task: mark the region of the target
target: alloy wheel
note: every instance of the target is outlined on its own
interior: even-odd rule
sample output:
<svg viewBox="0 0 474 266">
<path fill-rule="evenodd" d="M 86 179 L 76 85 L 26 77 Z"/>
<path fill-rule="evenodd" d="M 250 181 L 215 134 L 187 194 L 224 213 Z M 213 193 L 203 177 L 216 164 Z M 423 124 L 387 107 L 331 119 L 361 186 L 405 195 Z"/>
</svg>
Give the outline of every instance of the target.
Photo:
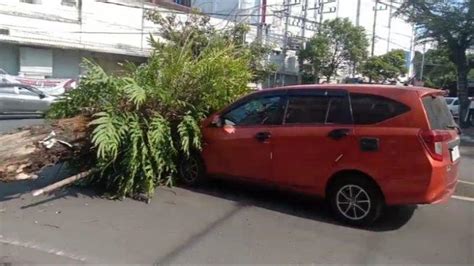
<svg viewBox="0 0 474 266">
<path fill-rule="evenodd" d="M 371 209 L 371 200 L 368 193 L 361 187 L 357 185 L 351 184 L 347 184 L 339 189 L 336 195 L 336 205 L 339 211 L 342 215 L 348 219 L 355 221 L 363 219 L 368 215 Z"/>
</svg>

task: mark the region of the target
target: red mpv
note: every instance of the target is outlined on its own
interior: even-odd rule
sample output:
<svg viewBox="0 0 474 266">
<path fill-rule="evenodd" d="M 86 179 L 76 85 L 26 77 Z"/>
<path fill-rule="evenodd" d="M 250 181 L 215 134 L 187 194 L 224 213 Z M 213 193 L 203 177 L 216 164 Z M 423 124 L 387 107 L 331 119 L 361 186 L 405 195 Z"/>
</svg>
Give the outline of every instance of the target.
<svg viewBox="0 0 474 266">
<path fill-rule="evenodd" d="M 205 176 L 232 178 L 273 185 L 327 198 L 336 216 L 345 222 L 358 225 L 369 224 L 377 219 L 385 205 L 416 204 L 436 203 L 448 199 L 455 189 L 460 159 L 458 129 L 446 104 L 441 91 L 418 87 L 403 87 L 376 85 L 304 85 L 262 90 L 244 97 L 205 120 L 202 125 L 203 147 L 201 154 L 183 164 L 181 173 L 185 183 L 194 184 Z"/>
</svg>

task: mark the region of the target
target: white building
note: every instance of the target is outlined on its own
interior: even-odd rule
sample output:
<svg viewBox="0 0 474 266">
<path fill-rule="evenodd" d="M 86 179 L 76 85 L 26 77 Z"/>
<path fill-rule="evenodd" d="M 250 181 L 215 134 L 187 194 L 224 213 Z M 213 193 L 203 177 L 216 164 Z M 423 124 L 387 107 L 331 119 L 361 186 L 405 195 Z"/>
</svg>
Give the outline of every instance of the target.
<svg viewBox="0 0 474 266">
<path fill-rule="evenodd" d="M 143 62 L 150 52 L 150 48 L 147 41 L 149 34 L 156 30 L 156 26 L 144 18 L 145 10 L 158 8 L 165 12 L 185 12 L 191 9 L 185 6 L 186 1 L 178 0 L 181 4 L 174 3 L 170 0 L 0 0 L 0 68 L 12 75 L 19 75 L 28 77 L 77 78 L 81 72 L 80 63 L 84 57 L 93 59 L 109 70 L 117 69 L 119 61 Z"/>
<path fill-rule="evenodd" d="M 407 62 L 411 62 L 413 37 L 413 27 L 401 18 L 393 16 L 395 10 L 402 0 L 379 0 L 377 6 L 377 17 L 375 25 L 375 36 L 373 34 L 376 0 L 228 0 L 224 1 L 214 0 L 192 0 L 192 6 L 200 9 L 204 12 L 219 17 L 226 17 L 231 20 L 239 22 L 248 22 L 256 26 L 265 24 L 262 30 L 262 39 L 271 44 L 275 49 L 275 54 L 271 56 L 270 61 L 281 64 L 280 75 L 273 81 L 279 84 L 291 84 L 297 82 L 298 62 L 295 51 L 301 44 L 302 39 L 310 38 L 315 34 L 319 22 L 337 17 L 348 18 L 354 24 L 364 27 L 371 43 L 374 39 L 374 55 L 380 55 L 394 49 L 404 49 L 407 53 Z M 288 16 L 287 39 L 287 57 L 283 60 L 286 21 Z M 257 35 L 256 31 L 253 31 L 251 39 Z M 369 46 L 369 55 L 372 51 L 371 46 Z M 288 15 L 284 15 L 286 10 Z M 411 63 L 407 63 L 408 68 Z M 306 21 L 302 18 L 306 17 Z"/>
<path fill-rule="evenodd" d="M 296 51 L 301 44 L 302 37 L 309 38 L 313 36 L 320 21 L 337 17 L 347 17 L 354 23 L 364 27 L 371 40 L 372 34 L 375 0 L 0 0 L 0 68 L 12 75 L 20 75 L 28 77 L 76 78 L 81 72 L 80 63 L 84 57 L 93 59 L 109 70 L 116 70 L 120 61 L 144 62 L 149 53 L 148 36 L 157 30 L 155 25 L 145 18 L 146 10 L 159 8 L 164 14 L 185 13 L 191 10 L 189 6 L 200 9 L 213 17 L 212 23 L 218 27 L 228 25 L 234 22 L 243 22 L 251 24 L 251 31 L 247 37 L 248 42 L 259 37 L 274 48 L 274 53 L 270 56 L 269 60 L 280 65 L 279 73 L 263 86 L 275 84 L 291 84 L 297 82 L 298 66 Z M 401 19 L 389 15 L 395 11 L 388 2 L 397 2 L 393 0 L 379 0 L 377 18 L 374 51 L 375 55 L 382 54 L 392 49 L 400 49 L 410 51 L 412 35 L 412 27 Z M 284 45 L 286 23 L 288 19 L 287 45 Z M 306 24 L 302 19 L 306 14 Z M 361 8 L 357 17 L 358 5 Z M 303 35 L 303 23 L 306 27 Z M 289 11 L 286 17 L 285 10 Z"/>
</svg>

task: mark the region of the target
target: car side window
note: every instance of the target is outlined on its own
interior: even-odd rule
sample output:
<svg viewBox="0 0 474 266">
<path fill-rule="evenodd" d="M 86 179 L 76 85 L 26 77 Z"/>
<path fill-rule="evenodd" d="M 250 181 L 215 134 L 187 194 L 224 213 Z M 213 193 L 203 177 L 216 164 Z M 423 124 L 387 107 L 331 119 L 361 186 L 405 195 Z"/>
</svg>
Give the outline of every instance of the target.
<svg viewBox="0 0 474 266">
<path fill-rule="evenodd" d="M 347 94 L 333 95 L 328 95 L 325 93 L 323 94 L 314 95 L 308 94 L 304 95 L 290 95 L 289 97 L 287 110 L 285 118 L 285 124 L 351 124 L 352 122 L 349 99 Z"/>
<path fill-rule="evenodd" d="M 388 98 L 380 96 L 367 94 L 352 93 L 350 94 L 353 117 L 354 124 L 360 124 L 364 125 L 377 123 L 394 117 L 404 113 L 410 110 L 410 108 L 404 104 Z"/>
<path fill-rule="evenodd" d="M 329 103 L 327 115 L 325 123 L 330 124 L 352 124 L 352 120 L 350 108 L 350 104 L 347 96 L 345 97 L 331 97 Z"/>
<path fill-rule="evenodd" d="M 321 124 L 325 122 L 329 103 L 329 97 L 322 95 L 292 95 L 294 96 L 289 96 L 287 110 L 285 118 L 285 124 L 293 124 L 297 123 L 310 124 L 321 123 Z"/>
<path fill-rule="evenodd" d="M 454 101 L 452 105 L 456 106 L 459 105 L 459 101 L 457 99 L 455 100 Z"/>
<path fill-rule="evenodd" d="M 277 125 L 282 123 L 283 109 L 282 100 L 282 96 L 268 96 L 250 100 L 234 108 L 226 113 L 222 116 L 226 125 L 235 125 L 239 126 L 254 125 Z"/>
<path fill-rule="evenodd" d="M 37 94 L 24 87 L 18 87 L 20 95 L 34 96 L 38 96 Z"/>
</svg>

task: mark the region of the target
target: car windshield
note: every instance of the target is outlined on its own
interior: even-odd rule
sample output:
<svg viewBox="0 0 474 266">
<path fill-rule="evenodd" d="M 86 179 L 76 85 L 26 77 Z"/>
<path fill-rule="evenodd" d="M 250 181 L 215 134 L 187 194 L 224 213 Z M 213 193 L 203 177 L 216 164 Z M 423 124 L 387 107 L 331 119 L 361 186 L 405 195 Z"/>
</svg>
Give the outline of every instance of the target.
<svg viewBox="0 0 474 266">
<path fill-rule="evenodd" d="M 446 103 L 449 105 L 455 100 L 451 98 L 445 98 Z"/>
<path fill-rule="evenodd" d="M 428 95 L 423 98 L 423 104 L 427 114 L 431 129 L 446 129 L 456 124 L 446 104 L 446 102 L 443 96 Z"/>
</svg>

